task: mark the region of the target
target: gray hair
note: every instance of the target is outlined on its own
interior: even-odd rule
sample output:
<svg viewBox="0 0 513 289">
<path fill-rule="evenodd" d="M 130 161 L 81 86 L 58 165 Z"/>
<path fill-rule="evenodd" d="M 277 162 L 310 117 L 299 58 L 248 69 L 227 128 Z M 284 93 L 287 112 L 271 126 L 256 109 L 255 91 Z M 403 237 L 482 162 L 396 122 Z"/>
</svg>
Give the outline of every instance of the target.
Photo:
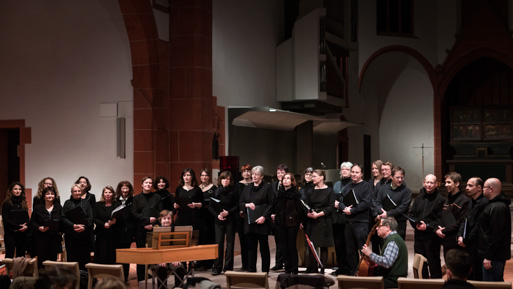
<svg viewBox="0 0 513 289">
<path fill-rule="evenodd" d="M 394 217 L 388 217 L 381 219 L 381 225 L 385 226 L 389 226 L 391 231 L 397 231 L 398 225 L 398 224 Z"/>
<path fill-rule="evenodd" d="M 340 169 L 345 168 L 351 169 L 353 165 L 351 162 L 344 162 L 340 165 Z"/>
<path fill-rule="evenodd" d="M 257 172 L 261 175 L 263 176 L 264 174 L 264 168 L 262 166 L 258 165 L 254 167 L 253 167 L 251 171 L 253 173 Z"/>
</svg>

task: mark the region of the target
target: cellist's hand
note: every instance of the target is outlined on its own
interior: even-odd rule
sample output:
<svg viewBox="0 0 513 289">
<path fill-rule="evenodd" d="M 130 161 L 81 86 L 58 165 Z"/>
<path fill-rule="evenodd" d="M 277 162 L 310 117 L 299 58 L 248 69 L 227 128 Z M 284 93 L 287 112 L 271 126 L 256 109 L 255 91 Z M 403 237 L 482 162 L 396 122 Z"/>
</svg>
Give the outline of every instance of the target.
<svg viewBox="0 0 513 289">
<path fill-rule="evenodd" d="M 367 256 L 371 256 L 370 255 L 372 252 L 371 248 L 370 248 L 365 244 L 364 244 L 361 251 L 363 251 L 361 252 Z"/>
</svg>

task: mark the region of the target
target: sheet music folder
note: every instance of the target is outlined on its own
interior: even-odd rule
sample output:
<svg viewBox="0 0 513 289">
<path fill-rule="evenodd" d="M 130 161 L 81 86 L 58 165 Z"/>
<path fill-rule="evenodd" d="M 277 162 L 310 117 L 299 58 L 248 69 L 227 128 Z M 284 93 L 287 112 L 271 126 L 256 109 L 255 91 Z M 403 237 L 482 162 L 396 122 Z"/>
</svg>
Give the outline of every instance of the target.
<svg viewBox="0 0 513 289">
<path fill-rule="evenodd" d="M 262 216 L 265 212 L 267 206 L 264 204 L 260 205 L 256 205 L 255 207 L 255 210 L 251 210 L 250 208 L 246 208 L 247 210 L 248 224 L 252 224 L 256 223 L 256 220 Z"/>
<path fill-rule="evenodd" d="M 388 193 L 382 201 L 382 206 L 385 211 L 390 211 L 396 208 L 397 206 L 397 205 L 391 198 Z"/>
<path fill-rule="evenodd" d="M 220 200 L 212 197 L 210 197 L 210 205 L 218 214 L 222 212 L 223 210 Z"/>
<path fill-rule="evenodd" d="M 353 189 L 351 189 L 351 191 L 343 198 L 343 202 L 345 206 L 350 206 L 352 205 L 353 207 L 359 204 L 359 202 Z"/>
<path fill-rule="evenodd" d="M 451 226 L 451 225 L 456 223 L 457 221 L 452 213 L 452 212 L 449 211 L 448 214 L 442 215 L 441 219 L 440 220 L 440 226 L 445 227 Z"/>
</svg>

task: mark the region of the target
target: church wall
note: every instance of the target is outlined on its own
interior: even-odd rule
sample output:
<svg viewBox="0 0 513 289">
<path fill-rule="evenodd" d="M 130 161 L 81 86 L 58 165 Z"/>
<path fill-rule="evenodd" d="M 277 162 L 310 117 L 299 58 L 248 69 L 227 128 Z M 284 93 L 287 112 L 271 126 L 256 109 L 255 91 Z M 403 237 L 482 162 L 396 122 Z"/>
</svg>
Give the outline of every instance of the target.
<svg viewBox="0 0 513 289">
<path fill-rule="evenodd" d="M 133 180 L 133 142 L 131 68 L 130 53 L 126 31 L 117 1 L 84 0 L 80 1 L 29 1 L 3 1 L 0 5 L 0 33 L 2 40 L 0 47 L 0 88 L 1 93 L 0 119 L 25 119 L 26 126 L 31 128 L 31 144 L 26 145 L 26 186 L 35 192 L 40 179 L 47 176 L 55 178 L 63 199 L 68 199 L 71 185 L 81 175 L 87 176 L 92 184 L 92 192 L 99 198 L 102 188 L 107 185 L 115 186 L 121 180 Z M 116 107 L 101 104 L 115 104 L 119 102 L 121 116 L 127 117 L 126 138 L 126 159 L 116 158 Z"/>
</svg>

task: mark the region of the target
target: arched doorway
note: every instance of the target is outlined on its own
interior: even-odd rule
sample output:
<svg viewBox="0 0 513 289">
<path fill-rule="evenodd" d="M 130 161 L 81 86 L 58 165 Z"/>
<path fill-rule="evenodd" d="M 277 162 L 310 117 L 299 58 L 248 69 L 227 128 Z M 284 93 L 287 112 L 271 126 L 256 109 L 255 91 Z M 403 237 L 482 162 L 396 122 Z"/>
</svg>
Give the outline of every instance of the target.
<svg viewBox="0 0 513 289">
<path fill-rule="evenodd" d="M 512 184 L 512 176 L 513 116 L 513 69 L 507 65 L 495 59 L 488 57 L 481 57 L 467 64 L 452 78 L 443 96 L 441 104 L 441 136 L 443 167 L 442 172 L 455 171 L 461 173 L 464 180 L 474 176 L 479 176 L 484 179 L 491 177 L 497 177 L 504 182 Z"/>
</svg>

